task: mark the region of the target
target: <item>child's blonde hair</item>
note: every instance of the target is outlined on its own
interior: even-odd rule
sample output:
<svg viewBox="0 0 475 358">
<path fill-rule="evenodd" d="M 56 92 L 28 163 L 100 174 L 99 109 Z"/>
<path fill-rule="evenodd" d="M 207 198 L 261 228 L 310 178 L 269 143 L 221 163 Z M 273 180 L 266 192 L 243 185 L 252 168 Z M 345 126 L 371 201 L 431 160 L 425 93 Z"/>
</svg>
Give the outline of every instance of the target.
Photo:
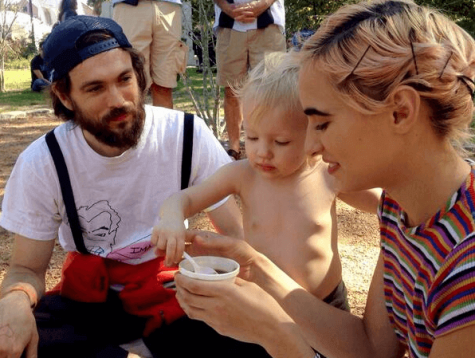
<svg viewBox="0 0 475 358">
<path fill-rule="evenodd" d="M 325 72 L 334 87 L 351 106 L 363 113 L 376 113 L 384 109 L 391 94 L 399 85 L 408 85 L 417 90 L 422 98 L 431 108 L 431 124 L 438 136 L 451 140 L 455 147 L 463 153 L 463 143 L 469 136 L 469 125 L 473 118 L 473 101 L 475 69 L 475 44 L 473 38 L 453 22 L 437 11 L 426 7 L 420 6 L 409 0 L 390 1 L 379 0 L 344 6 L 324 21 L 314 36 L 307 41 L 302 50 L 302 66 L 310 63 L 320 70 Z"/>
<path fill-rule="evenodd" d="M 254 103 L 254 108 L 247 120 L 252 121 L 259 121 L 263 114 L 271 108 L 278 108 L 290 113 L 290 112 L 299 111 L 303 113 L 299 100 L 298 83 L 299 62 L 295 53 L 274 52 L 267 54 L 263 60 L 250 72 L 247 78 L 240 87 L 233 88 L 236 95 L 240 98 L 241 102 Z"/>
</svg>

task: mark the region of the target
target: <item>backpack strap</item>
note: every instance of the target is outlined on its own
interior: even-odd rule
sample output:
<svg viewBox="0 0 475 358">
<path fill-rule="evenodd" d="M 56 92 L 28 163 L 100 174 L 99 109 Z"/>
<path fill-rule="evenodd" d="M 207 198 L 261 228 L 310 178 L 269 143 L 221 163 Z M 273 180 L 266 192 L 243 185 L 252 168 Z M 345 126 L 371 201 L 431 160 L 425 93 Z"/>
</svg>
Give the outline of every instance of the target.
<svg viewBox="0 0 475 358">
<path fill-rule="evenodd" d="M 59 179 L 61 190 L 70 226 L 76 247 L 79 252 L 83 254 L 87 254 L 89 253 L 86 248 L 83 239 L 73 193 L 67 168 L 63 155 L 56 138 L 54 134 L 54 129 L 47 133 L 45 139 L 53 159 Z"/>
<path fill-rule="evenodd" d="M 181 172 L 181 188 L 182 190 L 188 187 L 191 174 L 192 161 L 193 143 L 194 121 L 194 115 L 189 113 L 184 113 L 184 122 L 183 145 L 182 163 Z"/>
</svg>

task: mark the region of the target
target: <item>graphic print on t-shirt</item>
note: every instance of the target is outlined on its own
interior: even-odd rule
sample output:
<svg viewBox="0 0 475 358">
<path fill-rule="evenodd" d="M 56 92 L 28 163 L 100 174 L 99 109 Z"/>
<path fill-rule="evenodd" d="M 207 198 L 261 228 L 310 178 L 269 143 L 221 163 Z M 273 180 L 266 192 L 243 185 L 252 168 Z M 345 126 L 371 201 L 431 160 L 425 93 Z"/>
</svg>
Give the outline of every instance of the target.
<svg viewBox="0 0 475 358">
<path fill-rule="evenodd" d="M 78 214 L 83 236 L 84 242 L 87 249 L 90 253 L 105 257 L 111 252 L 115 244 L 115 240 L 121 219 L 116 211 L 110 206 L 109 202 L 105 200 L 101 200 L 89 206 L 83 206 L 78 208 Z"/>
</svg>

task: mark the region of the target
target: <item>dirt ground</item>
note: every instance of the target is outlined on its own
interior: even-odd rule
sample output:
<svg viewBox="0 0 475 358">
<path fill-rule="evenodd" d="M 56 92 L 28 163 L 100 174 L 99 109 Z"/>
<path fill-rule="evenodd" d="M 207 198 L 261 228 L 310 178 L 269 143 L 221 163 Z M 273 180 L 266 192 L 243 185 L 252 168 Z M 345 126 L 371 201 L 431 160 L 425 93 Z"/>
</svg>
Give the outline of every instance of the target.
<svg viewBox="0 0 475 358">
<path fill-rule="evenodd" d="M 339 237 L 339 248 L 343 264 L 343 277 L 348 288 L 350 305 L 354 314 L 363 315 L 367 292 L 379 250 L 379 242 L 377 217 L 352 208 L 341 202 L 337 202 L 337 206 L 339 217 L 338 221 Z M 22 150 L 30 143 L 60 123 L 52 117 L 32 117 L 21 119 L 0 119 L 0 201 L 3 201 L 4 188 L 17 157 Z M 2 280 L 7 268 L 12 244 L 12 236 L 0 227 L 0 281 Z M 59 279 L 61 265 L 65 254 L 57 243 L 47 275 L 47 289 L 52 288 Z M 198 215 L 190 221 L 192 227 L 204 229 L 211 229 L 205 215 Z"/>
</svg>

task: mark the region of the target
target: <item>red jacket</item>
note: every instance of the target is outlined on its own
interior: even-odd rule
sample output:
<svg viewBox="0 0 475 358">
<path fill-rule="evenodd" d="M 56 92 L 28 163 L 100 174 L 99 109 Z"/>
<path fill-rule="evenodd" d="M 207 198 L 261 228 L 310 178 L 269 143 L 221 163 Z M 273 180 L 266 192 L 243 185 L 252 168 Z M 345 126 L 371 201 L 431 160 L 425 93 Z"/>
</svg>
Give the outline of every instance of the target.
<svg viewBox="0 0 475 358">
<path fill-rule="evenodd" d="M 105 302 L 110 286 L 116 284 L 125 286 L 119 293 L 125 311 L 134 315 L 148 318 L 143 334 L 147 336 L 164 323 L 168 324 L 183 316 L 184 312 L 179 305 L 175 297 L 175 290 L 163 288 L 163 283 L 172 281 L 177 268 L 169 268 L 164 266 L 164 258 L 159 258 L 137 265 L 132 265 L 113 260 L 107 259 L 94 255 L 86 255 L 75 252 L 69 252 L 63 265 L 61 281 L 47 294 L 60 294 L 65 297 L 82 302 Z"/>
</svg>

